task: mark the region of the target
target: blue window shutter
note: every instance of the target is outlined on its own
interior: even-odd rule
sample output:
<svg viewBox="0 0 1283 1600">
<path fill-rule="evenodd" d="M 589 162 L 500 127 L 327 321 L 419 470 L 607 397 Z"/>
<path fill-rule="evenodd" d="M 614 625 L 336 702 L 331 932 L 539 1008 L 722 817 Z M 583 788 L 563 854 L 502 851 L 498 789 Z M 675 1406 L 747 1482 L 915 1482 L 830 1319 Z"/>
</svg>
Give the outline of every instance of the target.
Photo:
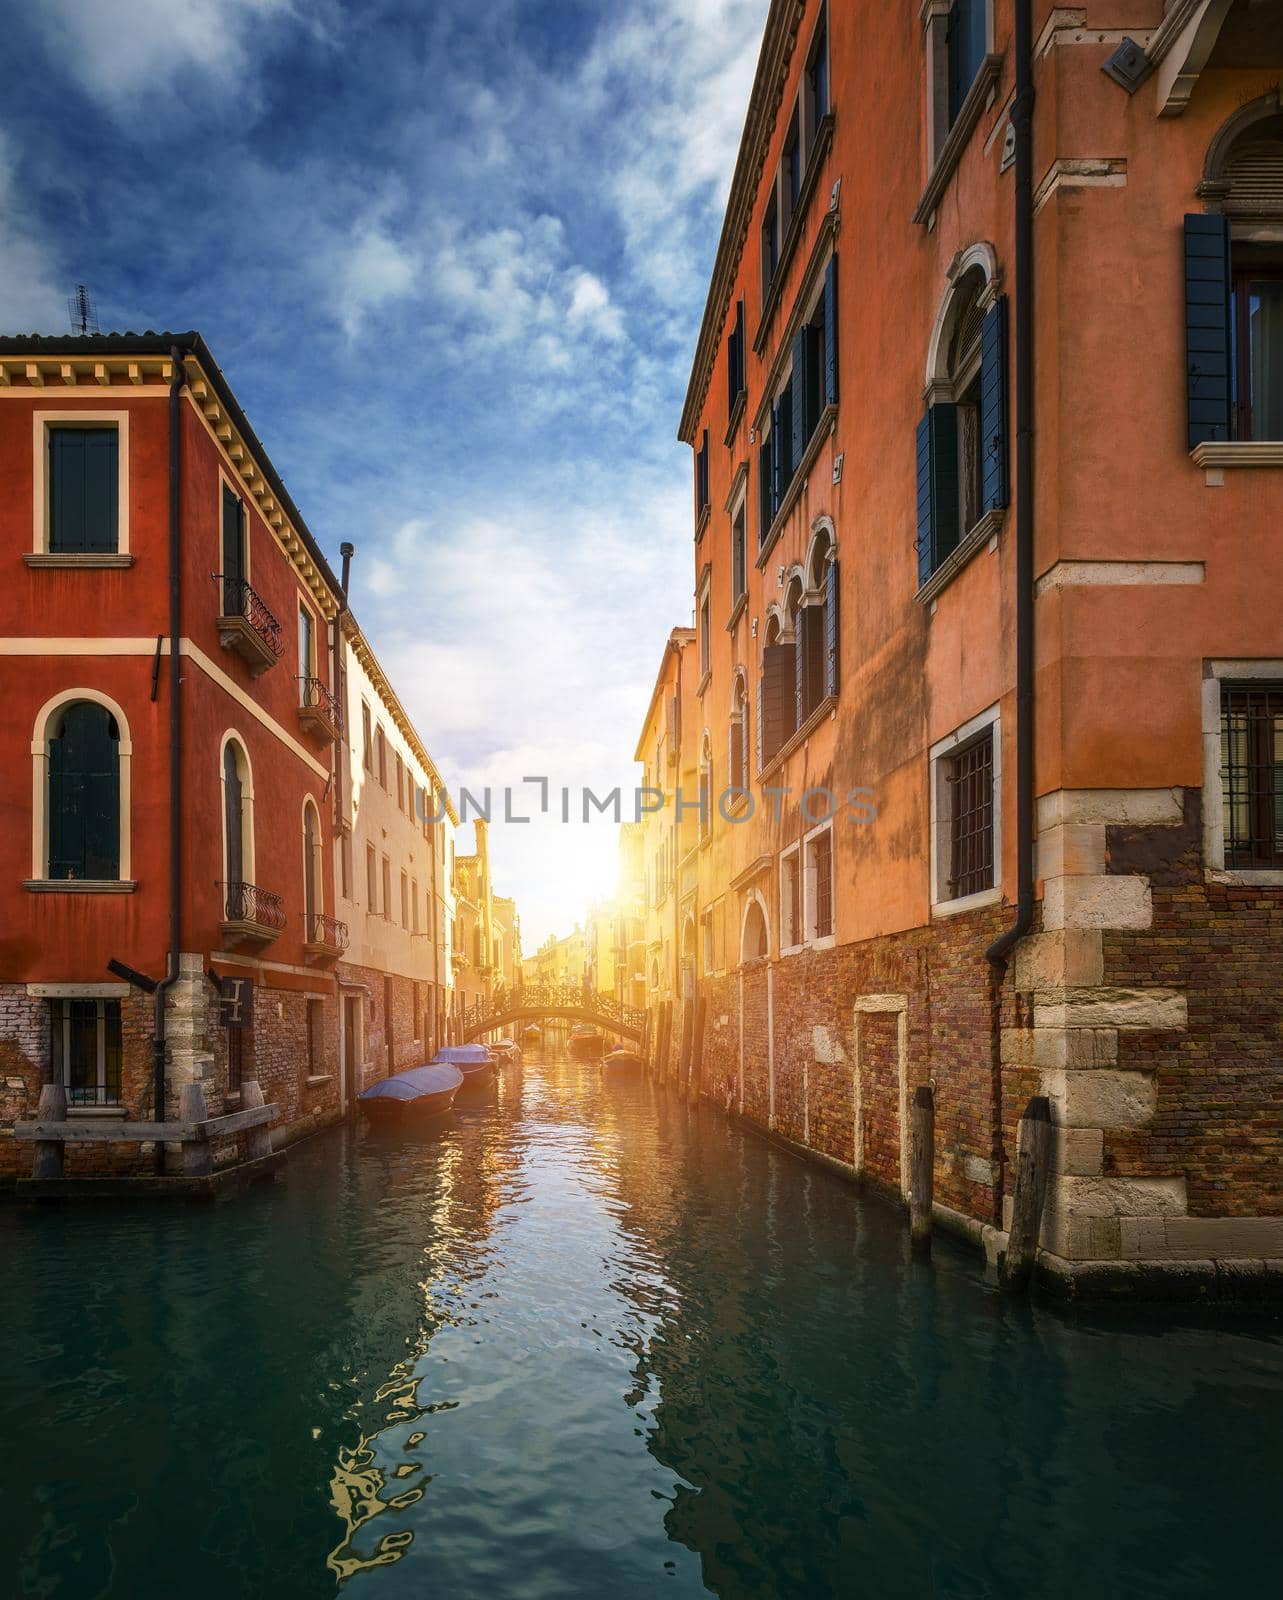
<svg viewBox="0 0 1283 1600">
<path fill-rule="evenodd" d="M 809 713 L 807 690 L 807 670 L 810 608 L 799 607 L 795 620 L 794 659 L 794 706 L 793 729 L 801 727 Z"/>
<path fill-rule="evenodd" d="M 785 447 L 781 402 L 777 400 L 772 405 L 772 424 L 770 437 L 771 455 L 771 514 L 773 520 L 781 501 L 784 487 L 782 455 Z"/>
<path fill-rule="evenodd" d="M 836 404 L 839 397 L 838 310 L 837 282 L 838 258 L 835 252 L 826 267 L 824 289 L 825 375 L 824 392 L 826 404 Z"/>
<path fill-rule="evenodd" d="M 985 316 L 981 329 L 980 432 L 982 459 L 982 503 L 985 511 L 1006 507 L 1009 503 L 1007 365 L 1007 298 L 1002 295 Z"/>
<path fill-rule="evenodd" d="M 775 492 L 775 510 L 777 514 L 791 483 L 794 469 L 793 447 L 793 392 L 791 386 L 782 391 L 777 401 L 778 415 L 778 427 L 774 430 L 778 437 L 777 460 L 777 476 Z"/>
<path fill-rule="evenodd" d="M 826 597 L 824 610 L 825 630 L 825 696 L 833 696 L 838 693 L 840 682 L 840 590 L 838 562 L 834 560 L 829 562 L 826 571 Z"/>
<path fill-rule="evenodd" d="M 758 456 L 759 484 L 759 550 L 764 544 L 772 522 L 771 499 L 772 452 L 769 438 L 759 447 Z"/>
<path fill-rule="evenodd" d="M 791 401 L 791 460 L 795 465 L 801 461 L 810 437 L 807 428 L 807 347 L 806 332 L 804 328 L 795 333 L 793 344 L 793 365 L 790 389 Z"/>
<path fill-rule="evenodd" d="M 66 427 L 49 430 L 49 537 L 51 550 L 67 552 L 110 552 L 118 549 L 118 435 L 115 429 Z"/>
<path fill-rule="evenodd" d="M 1184 217 L 1188 426 L 1188 445 L 1191 450 L 1204 441 L 1228 440 L 1231 436 L 1231 293 L 1229 221 L 1224 215 L 1190 214 Z"/>
<path fill-rule="evenodd" d="M 803 637 L 805 664 L 805 715 L 809 716 L 825 697 L 827 644 L 825 629 L 825 614 L 822 608 L 814 605 L 806 608 L 804 613 L 807 619 Z"/>
<path fill-rule="evenodd" d="M 939 404 L 930 408 L 918 425 L 916 440 L 917 539 L 919 587 L 926 581 L 958 543 L 959 506 L 957 408 L 952 404 Z"/>
<path fill-rule="evenodd" d="M 108 710 L 93 702 L 76 702 L 64 711 L 59 732 L 49 743 L 49 877 L 56 879 L 116 879 L 119 875 L 119 760 L 118 731 Z"/>
</svg>

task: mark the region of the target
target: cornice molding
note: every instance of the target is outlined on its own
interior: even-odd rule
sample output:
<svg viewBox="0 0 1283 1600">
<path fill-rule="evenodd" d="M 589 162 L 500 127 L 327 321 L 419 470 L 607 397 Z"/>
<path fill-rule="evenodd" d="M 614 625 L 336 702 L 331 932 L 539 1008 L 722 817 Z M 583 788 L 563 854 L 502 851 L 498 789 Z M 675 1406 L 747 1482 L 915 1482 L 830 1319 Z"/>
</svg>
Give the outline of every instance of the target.
<svg viewBox="0 0 1283 1600">
<path fill-rule="evenodd" d="M 760 180 L 766 152 L 774 128 L 784 82 L 805 9 L 804 0 L 771 0 L 711 279 L 678 433 L 679 440 L 692 444 L 695 424 L 702 410 L 717 349 Z"/>
</svg>

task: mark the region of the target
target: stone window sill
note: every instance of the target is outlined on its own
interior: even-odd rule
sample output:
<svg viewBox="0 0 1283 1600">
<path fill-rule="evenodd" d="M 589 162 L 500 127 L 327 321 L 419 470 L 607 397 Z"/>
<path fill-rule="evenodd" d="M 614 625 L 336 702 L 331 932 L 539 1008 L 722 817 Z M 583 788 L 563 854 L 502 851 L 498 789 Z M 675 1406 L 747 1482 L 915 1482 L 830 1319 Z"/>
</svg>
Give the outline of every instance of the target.
<svg viewBox="0 0 1283 1600">
<path fill-rule="evenodd" d="M 759 778 L 763 782 L 775 774 L 786 760 L 800 747 L 835 708 L 838 697 L 831 695 L 823 699 L 802 725 L 760 771 Z"/>
<path fill-rule="evenodd" d="M 119 569 L 131 567 L 134 563 L 134 556 L 126 552 L 70 552 L 37 551 L 23 553 L 23 561 L 31 568 L 90 569 Z"/>
<path fill-rule="evenodd" d="M 1201 468 L 1229 467 L 1283 467 L 1283 441 L 1207 441 L 1198 445 L 1191 453 L 1191 460 Z"/>
<path fill-rule="evenodd" d="M 703 673 L 696 690 L 697 697 L 702 698 L 706 691 L 711 680 L 711 667 Z"/>
<path fill-rule="evenodd" d="M 747 387 L 741 387 L 730 413 L 727 431 L 724 437 L 724 444 L 729 448 L 732 444 L 746 407 Z"/>
<path fill-rule="evenodd" d="M 711 511 L 711 502 L 706 502 L 697 515 L 694 537 L 697 543 L 701 540 L 709 522 Z"/>
<path fill-rule="evenodd" d="M 918 603 L 925 605 L 933 602 L 982 549 L 988 547 L 1000 534 L 1005 518 L 1005 509 L 999 508 L 987 512 L 974 526 L 919 590 L 915 597 Z"/>
<path fill-rule="evenodd" d="M 726 624 L 726 631 L 731 632 L 746 609 L 748 600 L 746 591 L 740 595 L 736 602 Z"/>
<path fill-rule="evenodd" d="M 1206 882 L 1234 885 L 1264 887 L 1283 887 L 1283 871 L 1275 869 L 1242 869 L 1208 868 L 1205 873 Z"/>
<path fill-rule="evenodd" d="M 912 217 L 914 223 L 929 225 L 977 125 L 990 93 L 1001 75 L 1002 54 L 991 53 L 984 57 L 974 81 L 939 152 L 922 195 Z"/>
<path fill-rule="evenodd" d="M 46 894 L 75 894 L 80 893 L 103 894 L 125 894 L 134 892 L 137 887 L 137 880 L 108 880 L 68 879 L 64 880 L 25 880 L 23 886 L 28 892 Z"/>
<path fill-rule="evenodd" d="M 333 1080 L 333 1074 L 315 1074 L 307 1076 L 306 1083 L 306 1087 L 310 1089 L 319 1088 Z"/>
<path fill-rule="evenodd" d="M 117 1106 L 75 1105 L 69 1104 L 67 1108 L 67 1120 L 124 1120 L 127 1115 L 127 1108 L 122 1105 Z"/>
<path fill-rule="evenodd" d="M 932 919 L 949 917 L 998 903 L 1001 899 L 1001 888 L 996 886 L 989 889 L 965 896 L 932 905 L 931 910 Z"/>
</svg>

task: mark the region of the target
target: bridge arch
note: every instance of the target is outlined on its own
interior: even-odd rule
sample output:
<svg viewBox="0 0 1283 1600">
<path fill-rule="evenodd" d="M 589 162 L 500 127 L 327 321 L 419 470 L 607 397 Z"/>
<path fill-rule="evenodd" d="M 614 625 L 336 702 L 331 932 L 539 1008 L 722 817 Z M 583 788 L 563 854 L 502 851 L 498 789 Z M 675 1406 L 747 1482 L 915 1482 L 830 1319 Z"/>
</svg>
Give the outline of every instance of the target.
<svg viewBox="0 0 1283 1600">
<path fill-rule="evenodd" d="M 459 1042 L 472 1042 L 511 1024 L 556 1018 L 595 1026 L 603 1031 L 640 1044 L 645 1026 L 645 1010 L 625 1005 L 614 997 L 577 984 L 526 984 L 507 990 L 501 990 L 488 999 L 482 999 L 460 1015 L 458 1033 Z"/>
</svg>

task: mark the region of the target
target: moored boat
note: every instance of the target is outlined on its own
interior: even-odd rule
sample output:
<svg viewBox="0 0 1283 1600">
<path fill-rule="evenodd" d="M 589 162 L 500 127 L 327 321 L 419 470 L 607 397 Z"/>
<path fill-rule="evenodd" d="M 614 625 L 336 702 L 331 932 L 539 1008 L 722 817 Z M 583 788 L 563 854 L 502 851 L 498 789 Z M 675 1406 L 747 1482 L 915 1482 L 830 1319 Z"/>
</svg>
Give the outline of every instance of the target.
<svg viewBox="0 0 1283 1600">
<path fill-rule="evenodd" d="M 641 1068 L 643 1064 L 640 1054 L 624 1046 L 617 1046 L 606 1054 L 603 1060 L 603 1069 L 617 1071 L 636 1070 Z"/>
<path fill-rule="evenodd" d="M 504 1039 L 493 1043 L 488 1047 L 495 1058 L 498 1065 L 520 1065 L 522 1061 L 522 1054 L 520 1048 L 514 1040 Z"/>
<path fill-rule="evenodd" d="M 435 1062 L 395 1074 L 368 1087 L 356 1098 L 362 1110 L 373 1119 L 419 1118 L 440 1115 L 450 1109 L 457 1093 L 465 1081 L 463 1072 L 451 1063 Z"/>
<path fill-rule="evenodd" d="M 571 1056 L 589 1059 L 600 1059 L 604 1052 L 605 1041 L 600 1031 L 588 1024 L 576 1024 L 570 1034 L 568 1045 Z"/>
<path fill-rule="evenodd" d="M 459 1099 L 475 1098 L 493 1087 L 497 1079 L 495 1057 L 486 1046 L 477 1043 L 443 1047 L 437 1051 L 433 1064 L 445 1064 L 456 1068 L 462 1075 L 463 1080 L 458 1090 Z"/>
</svg>

